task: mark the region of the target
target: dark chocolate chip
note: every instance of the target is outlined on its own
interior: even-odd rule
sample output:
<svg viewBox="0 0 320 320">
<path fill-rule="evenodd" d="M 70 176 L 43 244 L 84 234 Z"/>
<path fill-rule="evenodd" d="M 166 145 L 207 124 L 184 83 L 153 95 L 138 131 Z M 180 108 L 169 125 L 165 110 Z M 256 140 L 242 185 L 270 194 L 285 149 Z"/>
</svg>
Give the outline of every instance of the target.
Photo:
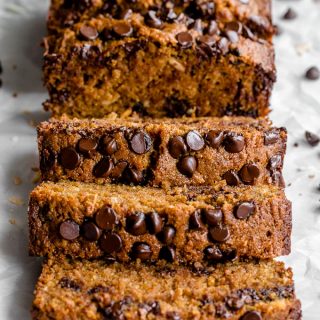
<svg viewBox="0 0 320 320">
<path fill-rule="evenodd" d="M 146 217 L 145 217 L 144 213 L 142 213 L 138 212 L 127 217 L 126 222 L 126 230 L 133 235 L 137 236 L 140 235 L 147 233 Z"/>
<path fill-rule="evenodd" d="M 81 36 L 84 40 L 95 40 L 98 36 L 99 35 L 97 30 L 93 27 L 84 25 L 82 25 L 79 31 Z"/>
<path fill-rule="evenodd" d="M 239 41 L 239 37 L 237 32 L 232 30 L 227 30 L 226 33 L 227 38 L 228 38 L 231 43 L 237 43 Z"/>
<path fill-rule="evenodd" d="M 111 136 L 106 136 L 103 138 L 102 145 L 102 150 L 101 150 L 103 154 L 111 156 L 113 154 L 117 151 L 118 151 L 118 146 L 117 142 L 115 138 Z"/>
<path fill-rule="evenodd" d="M 225 27 L 226 29 L 226 30 L 230 31 L 234 31 L 238 34 L 241 34 L 242 33 L 242 29 L 243 27 L 241 23 L 237 21 L 234 21 L 227 23 Z"/>
<path fill-rule="evenodd" d="M 285 187 L 285 183 L 282 173 L 279 171 L 276 170 L 271 172 L 271 177 L 273 182 L 280 187 L 284 188 Z"/>
<path fill-rule="evenodd" d="M 227 185 L 232 186 L 239 186 L 241 183 L 240 179 L 238 175 L 235 171 L 229 170 L 231 171 L 226 172 L 222 177 L 225 181 L 226 180 Z"/>
<path fill-rule="evenodd" d="M 62 166 L 66 169 L 72 170 L 78 167 L 80 163 L 80 157 L 76 150 L 72 147 L 69 147 L 62 149 L 60 153 L 60 162 Z"/>
<path fill-rule="evenodd" d="M 178 136 L 171 138 L 168 145 L 168 149 L 171 156 L 176 159 L 183 155 L 187 152 L 187 146 L 185 142 L 184 141 L 183 137 L 179 136 Z"/>
<path fill-rule="evenodd" d="M 254 203 L 250 202 L 243 202 L 236 207 L 234 214 L 237 219 L 246 219 L 251 215 L 254 213 L 255 209 L 256 208 Z"/>
<path fill-rule="evenodd" d="M 147 224 L 148 230 L 150 234 L 157 234 L 160 232 L 161 232 L 163 226 L 163 222 L 160 216 L 157 212 L 151 212 L 147 217 Z"/>
<path fill-rule="evenodd" d="M 46 171 L 51 169 L 55 163 L 55 156 L 54 152 L 49 149 L 44 149 L 41 154 L 40 165 L 41 172 L 42 171 Z"/>
<path fill-rule="evenodd" d="M 136 244 L 135 242 L 132 248 L 132 257 L 135 259 L 139 259 L 143 261 L 148 260 L 151 258 L 152 254 L 152 250 L 150 246 L 146 243 L 141 242 L 137 242 Z"/>
<path fill-rule="evenodd" d="M 194 151 L 198 151 L 204 148 L 205 144 L 204 140 L 200 134 L 197 131 L 193 130 L 191 131 L 189 131 L 186 136 L 186 142 L 190 149 Z"/>
<path fill-rule="evenodd" d="M 133 31 L 133 30 L 130 24 L 126 23 L 127 22 L 123 22 L 118 24 L 113 27 L 113 31 L 119 36 L 122 37 L 126 37 L 131 35 Z"/>
<path fill-rule="evenodd" d="M 195 157 L 191 156 L 186 156 L 182 158 L 181 158 L 177 165 L 177 167 L 180 172 L 181 173 L 189 178 L 191 178 L 196 170 L 197 168 L 197 160 Z"/>
<path fill-rule="evenodd" d="M 142 182 L 144 179 L 143 173 L 137 169 L 133 168 L 127 166 L 127 167 L 123 173 L 123 179 L 124 179 L 126 183 L 138 184 L 142 183 Z"/>
<path fill-rule="evenodd" d="M 190 229 L 201 229 L 205 226 L 204 225 L 202 221 L 201 211 L 202 210 L 198 209 L 192 213 L 189 219 L 189 225 Z"/>
<path fill-rule="evenodd" d="M 163 27 L 163 23 L 159 17 L 157 17 L 157 12 L 153 10 L 149 10 L 146 15 L 145 18 L 145 22 L 148 26 L 152 28 L 161 29 Z"/>
<path fill-rule="evenodd" d="M 120 18 L 124 20 L 125 20 L 129 19 L 132 15 L 133 12 L 132 9 L 128 9 L 126 10 L 122 13 L 121 14 Z"/>
<path fill-rule="evenodd" d="M 221 37 L 218 43 L 218 47 L 220 50 L 222 54 L 226 54 L 228 52 L 229 48 L 229 42 L 227 38 L 223 37 Z"/>
<path fill-rule="evenodd" d="M 163 243 L 167 245 L 170 245 L 172 243 L 176 233 L 175 228 L 171 226 L 165 226 L 162 231 L 158 234 L 158 239 Z"/>
<path fill-rule="evenodd" d="M 217 226 L 209 229 L 209 231 L 211 238 L 215 241 L 220 242 L 224 242 L 228 240 L 230 236 L 230 233 L 227 227 L 225 226 Z"/>
<path fill-rule="evenodd" d="M 252 40 L 256 40 L 256 36 L 253 33 L 249 27 L 245 26 L 243 26 L 243 28 L 242 32 L 243 36 L 247 38 Z"/>
<path fill-rule="evenodd" d="M 269 161 L 268 166 L 271 169 L 281 169 L 282 167 L 282 163 L 283 163 L 282 159 L 282 155 L 278 154 L 277 154 L 273 156 L 272 156 Z"/>
<path fill-rule="evenodd" d="M 207 260 L 212 261 L 218 261 L 222 259 L 223 257 L 223 255 L 220 249 L 216 247 L 215 247 L 210 246 L 206 247 L 204 251 L 205 257 Z"/>
<path fill-rule="evenodd" d="M 177 18 L 177 14 L 175 12 L 173 8 L 170 8 L 167 13 L 166 18 L 166 19 L 168 22 L 172 22 Z"/>
<path fill-rule="evenodd" d="M 106 233 L 108 234 L 104 234 L 100 239 L 100 246 L 103 251 L 109 254 L 120 251 L 122 247 L 122 240 L 120 236 L 116 233 Z"/>
<path fill-rule="evenodd" d="M 200 36 L 197 38 L 197 42 L 200 43 L 207 45 L 208 47 L 212 47 L 216 42 L 216 39 L 213 37 L 209 35 L 203 35 L 205 36 Z"/>
<path fill-rule="evenodd" d="M 223 215 L 223 214 L 220 208 L 213 209 L 211 208 L 205 208 L 207 209 L 202 209 L 203 220 L 210 226 L 216 226 L 222 221 Z"/>
<path fill-rule="evenodd" d="M 152 141 L 150 136 L 147 133 L 143 132 L 137 132 L 131 137 L 130 142 L 130 146 L 133 151 L 138 154 L 143 154 L 149 151 L 152 145 Z"/>
<path fill-rule="evenodd" d="M 98 162 L 94 168 L 93 173 L 95 177 L 99 178 L 104 177 L 102 178 L 107 178 L 110 174 L 114 167 L 114 165 L 112 159 L 108 157 L 104 157 Z"/>
<path fill-rule="evenodd" d="M 310 80 L 318 80 L 320 77 L 320 70 L 316 67 L 315 66 L 310 68 L 306 71 L 305 77 Z"/>
<path fill-rule="evenodd" d="M 282 17 L 283 19 L 288 20 L 292 20 L 296 18 L 297 17 L 297 13 L 291 8 L 289 8 L 284 14 Z"/>
<path fill-rule="evenodd" d="M 275 130 L 271 130 L 264 133 L 264 143 L 266 146 L 275 144 L 278 140 L 280 137 L 279 132 Z"/>
<path fill-rule="evenodd" d="M 78 149 L 81 153 L 86 154 L 87 154 L 95 150 L 97 150 L 96 149 L 98 145 L 96 140 L 94 139 L 87 138 L 83 138 L 79 140 L 78 145 Z"/>
<path fill-rule="evenodd" d="M 222 132 L 218 132 L 211 130 L 206 135 L 206 141 L 209 146 L 216 149 L 222 144 L 224 137 L 224 133 Z"/>
<path fill-rule="evenodd" d="M 109 231 L 113 229 L 118 223 L 118 218 L 116 213 L 112 208 L 108 206 L 103 206 L 105 207 L 100 208 L 96 214 L 95 217 L 95 221 L 98 227 L 104 230 L 108 230 Z"/>
<path fill-rule="evenodd" d="M 59 284 L 62 287 L 60 288 L 65 288 L 73 290 L 77 292 L 79 292 L 81 290 L 82 286 L 79 282 L 78 284 L 77 282 L 66 277 L 64 277 L 60 279 Z"/>
<path fill-rule="evenodd" d="M 74 240 L 79 237 L 80 233 L 80 229 L 79 225 L 76 222 L 69 220 L 60 224 L 59 230 L 61 237 L 67 240 Z"/>
<path fill-rule="evenodd" d="M 306 131 L 305 134 L 306 139 L 310 146 L 311 145 L 313 147 L 318 145 L 320 141 L 320 140 L 319 136 L 315 134 L 308 131 Z"/>
<path fill-rule="evenodd" d="M 87 222 L 83 224 L 82 228 L 84 237 L 88 240 L 91 241 L 96 241 L 100 238 L 101 234 L 101 230 L 92 222 Z"/>
<path fill-rule="evenodd" d="M 257 311 L 249 311 L 245 313 L 241 318 L 241 320 L 262 320 L 262 318 L 261 314 Z"/>
<path fill-rule="evenodd" d="M 244 149 L 245 143 L 244 137 L 240 134 L 234 133 L 235 132 L 230 132 L 226 134 L 223 143 L 224 147 L 227 152 L 234 153 L 238 153 L 242 151 Z"/>
<path fill-rule="evenodd" d="M 128 164 L 126 161 L 120 161 L 116 163 L 110 175 L 110 177 L 114 179 L 118 179 L 122 177 L 122 175 L 126 168 L 127 168 Z"/>
<path fill-rule="evenodd" d="M 191 47 L 193 42 L 193 38 L 191 34 L 189 32 L 185 31 L 183 32 L 181 32 L 176 35 L 176 38 L 178 42 L 182 48 L 189 48 Z"/>
<path fill-rule="evenodd" d="M 176 256 L 175 251 L 172 247 L 166 246 L 164 247 L 162 247 L 159 253 L 159 259 L 161 259 L 165 260 L 169 262 L 173 262 L 174 261 Z"/>
<path fill-rule="evenodd" d="M 254 163 L 250 163 L 252 164 L 247 164 L 243 166 L 239 173 L 241 180 L 245 183 L 251 184 L 252 183 L 256 180 L 255 179 L 259 177 L 260 173 L 259 167 Z"/>
<path fill-rule="evenodd" d="M 207 32 L 210 35 L 214 35 L 218 33 L 218 31 L 219 31 L 217 22 L 215 20 L 211 20 L 208 25 Z"/>
<path fill-rule="evenodd" d="M 101 39 L 105 41 L 108 41 L 113 39 L 114 38 L 112 33 L 111 30 L 107 29 L 104 29 L 100 34 Z"/>
<path fill-rule="evenodd" d="M 203 30 L 202 24 L 202 20 L 200 19 L 196 19 L 195 23 L 194 21 L 193 29 L 199 33 L 202 34 Z"/>
<path fill-rule="evenodd" d="M 226 301 L 227 306 L 233 310 L 237 310 L 241 309 L 244 305 L 245 301 L 244 297 L 242 297 L 238 295 L 233 295 L 235 296 L 229 296 Z"/>
</svg>

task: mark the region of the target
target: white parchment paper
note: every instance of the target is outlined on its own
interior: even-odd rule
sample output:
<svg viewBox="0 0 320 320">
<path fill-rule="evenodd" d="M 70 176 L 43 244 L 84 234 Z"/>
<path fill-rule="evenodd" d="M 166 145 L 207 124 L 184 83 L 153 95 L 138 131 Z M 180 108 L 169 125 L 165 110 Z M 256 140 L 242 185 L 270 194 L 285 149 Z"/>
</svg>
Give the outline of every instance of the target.
<svg viewBox="0 0 320 320">
<path fill-rule="evenodd" d="M 31 168 L 37 167 L 36 132 L 33 124 L 47 118 L 40 105 L 46 99 L 46 92 L 42 86 L 41 77 L 41 49 L 39 45 L 45 32 L 45 23 L 48 0 L 0 0 L 0 58 L 4 71 L 0 78 L 3 83 L 0 93 L 0 319 L 28 319 L 34 285 L 40 270 L 40 259 L 27 257 L 27 208 L 28 194 L 34 186 L 32 181 L 35 175 Z M 320 134 L 320 80 L 312 82 L 303 78 L 306 69 L 314 64 L 320 68 L 320 3 L 313 0 L 281 1 L 274 1 L 274 13 L 275 23 L 279 24 L 284 33 L 275 39 L 277 55 L 278 81 L 273 94 L 272 103 L 273 111 L 271 117 L 277 126 L 286 126 L 289 132 L 288 151 L 285 164 L 285 177 L 288 184 L 287 195 L 293 202 L 294 225 L 292 247 L 292 254 L 284 259 L 294 269 L 295 275 L 297 294 L 302 301 L 304 319 L 320 320 L 320 192 L 317 188 L 320 183 L 320 146 L 312 148 L 305 141 L 303 133 L 307 130 Z M 284 21 L 279 18 L 290 5 L 298 12 L 298 18 L 291 21 Z M 297 142 L 299 147 L 292 146 Z"/>
</svg>

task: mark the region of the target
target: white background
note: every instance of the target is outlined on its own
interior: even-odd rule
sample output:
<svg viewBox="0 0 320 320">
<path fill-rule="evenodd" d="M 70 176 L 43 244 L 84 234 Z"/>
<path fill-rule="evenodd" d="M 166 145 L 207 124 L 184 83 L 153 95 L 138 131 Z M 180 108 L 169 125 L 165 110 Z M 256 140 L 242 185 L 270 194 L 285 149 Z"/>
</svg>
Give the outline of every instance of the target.
<svg viewBox="0 0 320 320">
<path fill-rule="evenodd" d="M 26 215 L 28 194 L 34 186 L 32 182 L 35 174 L 30 168 L 37 167 L 36 132 L 31 123 L 46 119 L 47 115 L 42 110 L 41 103 L 46 99 L 46 91 L 42 88 L 41 75 L 41 39 L 45 33 L 45 21 L 48 2 L 44 0 L 0 0 L 0 58 L 5 72 L 0 75 L 4 85 L 0 90 L 0 319 L 28 319 L 34 285 L 40 270 L 40 260 L 27 256 L 27 219 Z M 283 34 L 275 39 L 277 55 L 278 81 L 274 91 L 272 102 L 273 111 L 271 117 L 277 126 L 286 126 L 289 132 L 288 152 L 285 165 L 285 177 L 288 184 L 287 195 L 293 202 L 294 227 L 292 247 L 292 254 L 284 260 L 294 268 L 297 294 L 302 301 L 304 319 L 320 320 L 320 192 L 317 188 L 320 183 L 320 146 L 313 148 L 306 143 L 304 137 L 305 129 L 320 134 L 320 81 L 311 82 L 302 78 L 308 66 L 317 65 L 320 69 L 320 3 L 312 0 L 282 1 L 274 1 L 274 13 L 275 23 L 279 24 L 283 30 Z M 298 18 L 291 21 L 284 21 L 279 18 L 290 5 L 298 12 Z M 20 177 L 23 183 L 16 186 L 14 177 Z M 299 147 L 292 147 L 295 142 L 299 142 Z"/>
</svg>

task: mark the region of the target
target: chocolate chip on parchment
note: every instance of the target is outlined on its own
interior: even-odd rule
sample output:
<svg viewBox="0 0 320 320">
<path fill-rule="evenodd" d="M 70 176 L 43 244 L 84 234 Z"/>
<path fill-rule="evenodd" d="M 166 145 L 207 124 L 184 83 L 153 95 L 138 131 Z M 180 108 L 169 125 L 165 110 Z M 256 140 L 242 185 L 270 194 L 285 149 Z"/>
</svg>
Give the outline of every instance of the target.
<svg viewBox="0 0 320 320">
<path fill-rule="evenodd" d="M 100 238 L 101 234 L 101 230 L 97 227 L 97 225 L 92 222 L 85 222 L 82 227 L 83 234 L 86 239 L 90 241 L 96 241 Z"/>
<path fill-rule="evenodd" d="M 80 157 L 75 148 L 71 147 L 67 147 L 67 148 L 62 149 L 60 153 L 60 162 L 62 166 L 66 169 L 72 170 L 79 166 L 80 162 Z"/>
<path fill-rule="evenodd" d="M 310 80 L 318 80 L 320 77 L 320 70 L 316 67 L 314 66 L 310 68 L 306 71 L 305 77 Z"/>
<path fill-rule="evenodd" d="M 306 131 L 305 134 L 306 139 L 310 146 L 314 147 L 318 145 L 320 141 L 320 137 L 317 135 L 308 131 Z"/>
<path fill-rule="evenodd" d="M 139 259 L 143 261 L 148 260 L 151 258 L 152 254 L 152 250 L 150 246 L 146 243 L 142 242 L 137 242 L 132 246 L 132 250 L 131 253 L 133 258 L 135 259 Z"/>
<path fill-rule="evenodd" d="M 59 232 L 62 237 L 63 238 L 67 240 L 74 240 L 79 237 L 80 233 L 80 229 L 79 225 L 75 222 L 71 220 L 69 220 L 60 224 L 59 231 Z"/>
<path fill-rule="evenodd" d="M 115 211 L 111 207 L 107 206 L 104 206 L 98 210 L 95 216 L 95 221 L 98 227 L 104 230 L 110 231 L 111 230 L 115 227 L 116 224 L 118 224 L 118 217 Z"/>
<path fill-rule="evenodd" d="M 187 146 L 185 142 L 183 137 L 179 136 L 178 136 L 171 138 L 168 145 L 168 149 L 171 156 L 176 159 L 183 155 L 187 152 Z"/>
<path fill-rule="evenodd" d="M 121 237 L 116 233 L 105 233 L 100 239 L 100 246 L 103 251 L 109 254 L 120 251 L 122 247 L 123 246 Z"/>
<path fill-rule="evenodd" d="M 182 158 L 181 158 L 177 165 L 177 167 L 180 172 L 181 173 L 189 178 L 191 178 L 196 170 L 197 168 L 197 160 L 195 157 L 191 156 L 186 156 Z"/>
<path fill-rule="evenodd" d="M 234 212 L 235 217 L 238 219 L 245 219 L 247 218 L 254 213 L 255 209 L 255 204 L 251 202 L 243 202 L 237 206 Z"/>
<path fill-rule="evenodd" d="M 284 14 L 282 17 L 284 20 L 292 20 L 296 18 L 297 17 L 297 13 L 291 8 L 289 8 Z"/>
<path fill-rule="evenodd" d="M 126 222 L 126 230 L 131 234 L 136 236 L 145 234 L 146 232 L 147 234 L 147 229 L 146 218 L 144 213 L 138 212 L 139 213 L 135 213 L 127 217 Z"/>
</svg>

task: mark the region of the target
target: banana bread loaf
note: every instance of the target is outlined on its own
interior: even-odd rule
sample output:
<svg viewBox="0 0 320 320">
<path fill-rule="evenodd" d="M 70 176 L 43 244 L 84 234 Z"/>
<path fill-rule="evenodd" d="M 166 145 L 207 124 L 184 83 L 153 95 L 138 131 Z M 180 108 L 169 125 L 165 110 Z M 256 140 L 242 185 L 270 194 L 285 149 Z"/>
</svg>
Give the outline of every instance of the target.
<svg viewBox="0 0 320 320">
<path fill-rule="evenodd" d="M 262 258 L 276 257 L 290 253 L 291 218 L 291 203 L 287 200 L 283 191 L 273 186 L 245 187 L 228 187 L 224 192 L 215 192 L 209 188 L 196 189 L 176 188 L 169 192 L 158 188 L 87 184 L 76 182 L 61 182 L 57 183 L 47 182 L 40 185 L 31 193 L 29 211 L 30 243 L 30 254 L 38 256 L 53 256 L 60 253 L 75 258 L 93 258 L 110 255 L 120 261 L 140 260 L 149 261 L 165 260 L 170 262 L 191 264 L 197 262 L 209 261 L 213 263 L 229 260 L 244 256 Z"/>
<path fill-rule="evenodd" d="M 157 265 L 147 266 L 139 263 L 126 265 L 98 260 L 91 261 L 49 260 L 45 265 L 36 287 L 32 311 L 32 320 L 45 320 L 50 319 L 63 320 L 67 319 L 90 320 L 117 319 L 136 320 L 140 319 L 177 320 L 206 320 L 210 319 L 251 320 L 301 320 L 301 306 L 295 295 L 291 269 L 285 269 L 283 263 L 271 261 L 255 261 L 221 264 L 205 269 L 191 269 L 181 266 L 174 268 L 168 265 Z"/>
<path fill-rule="evenodd" d="M 43 180 L 57 181 L 61 179 L 86 182 L 105 183 L 109 182 L 139 185 L 161 186 L 165 188 L 172 186 L 195 185 L 209 185 L 220 188 L 227 184 L 232 186 L 270 184 L 285 186 L 281 173 L 286 146 L 286 129 L 272 127 L 269 121 L 264 119 L 238 118 L 225 118 L 144 120 L 103 119 L 97 120 L 54 120 L 42 123 L 38 129 L 38 136 L 40 159 L 40 166 Z"/>
<path fill-rule="evenodd" d="M 50 34 L 44 41 L 45 48 L 44 61 L 44 80 L 50 96 L 44 107 L 56 116 L 64 113 L 77 117 L 103 117 L 112 111 L 124 116 L 135 114 L 161 117 L 243 115 L 256 117 L 267 115 L 269 108 L 269 98 L 275 77 L 274 50 L 271 42 L 270 1 L 250 1 L 248 5 L 239 0 L 217 1 L 215 6 L 213 1 L 177 1 L 173 2 L 155 1 L 120 1 L 114 2 L 95 1 L 96 5 L 91 5 L 91 1 L 65 1 L 70 15 L 79 15 L 75 7 L 84 8 L 84 18 L 77 23 Z M 56 21 L 60 16 L 64 25 L 65 9 L 60 10 L 62 1 L 59 1 L 51 9 L 50 20 Z M 107 14 L 99 14 L 103 7 L 106 7 Z M 118 15 L 122 8 L 132 9 Z M 162 3 L 165 9 L 157 9 L 157 5 Z M 82 6 L 82 2 L 89 4 L 88 9 Z M 166 15 L 167 7 L 173 6 Z"/>
</svg>

